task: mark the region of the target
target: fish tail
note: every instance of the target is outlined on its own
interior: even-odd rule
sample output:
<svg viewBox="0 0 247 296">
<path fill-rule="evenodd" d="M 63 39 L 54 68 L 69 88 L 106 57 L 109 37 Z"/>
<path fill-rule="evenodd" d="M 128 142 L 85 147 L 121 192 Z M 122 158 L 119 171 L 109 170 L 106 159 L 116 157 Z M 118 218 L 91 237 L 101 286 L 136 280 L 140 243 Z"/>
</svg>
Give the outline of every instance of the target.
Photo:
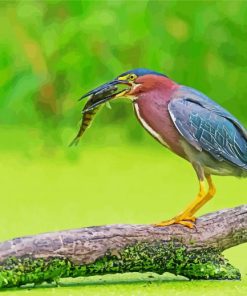
<svg viewBox="0 0 247 296">
<path fill-rule="evenodd" d="M 71 142 L 69 145 L 69 147 L 76 146 L 77 146 L 80 140 L 80 136 L 76 136 Z"/>
<path fill-rule="evenodd" d="M 91 122 L 92 122 L 93 118 L 97 112 L 100 108 L 101 107 L 98 107 L 94 109 L 86 112 L 83 114 L 82 123 L 81 121 L 81 126 L 78 133 L 71 143 L 70 142 L 69 147 L 78 145 L 79 142 L 86 129 L 89 127 Z"/>
<path fill-rule="evenodd" d="M 90 123 L 91 119 L 90 121 L 91 118 L 87 117 L 86 120 L 84 117 L 83 123 L 77 135 L 76 136 L 69 145 L 69 147 L 76 146 L 77 146 L 81 138 L 85 131 L 88 127 Z"/>
</svg>

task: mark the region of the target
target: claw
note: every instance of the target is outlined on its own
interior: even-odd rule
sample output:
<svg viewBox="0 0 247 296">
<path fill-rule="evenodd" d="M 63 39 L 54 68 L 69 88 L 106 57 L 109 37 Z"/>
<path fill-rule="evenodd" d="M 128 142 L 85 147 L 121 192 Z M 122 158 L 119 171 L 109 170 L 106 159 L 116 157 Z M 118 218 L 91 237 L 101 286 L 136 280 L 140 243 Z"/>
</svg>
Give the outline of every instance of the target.
<svg viewBox="0 0 247 296">
<path fill-rule="evenodd" d="M 156 227 L 163 227 L 175 224 L 179 224 L 187 227 L 191 229 L 193 229 L 195 227 L 195 223 L 196 219 L 194 216 L 188 217 L 179 217 L 179 216 L 172 219 L 166 221 L 162 221 L 153 225 Z"/>
<path fill-rule="evenodd" d="M 187 220 L 193 222 L 197 221 L 196 220 L 196 217 L 194 216 L 190 216 L 192 217 L 187 217 L 182 220 L 186 220 L 187 222 Z"/>
</svg>

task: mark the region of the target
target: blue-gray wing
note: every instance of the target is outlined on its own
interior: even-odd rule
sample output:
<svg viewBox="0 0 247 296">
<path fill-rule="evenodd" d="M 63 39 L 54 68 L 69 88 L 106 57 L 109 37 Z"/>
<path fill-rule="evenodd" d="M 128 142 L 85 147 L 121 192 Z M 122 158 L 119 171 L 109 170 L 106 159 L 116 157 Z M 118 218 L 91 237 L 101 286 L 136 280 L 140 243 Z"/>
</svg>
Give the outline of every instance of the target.
<svg viewBox="0 0 247 296">
<path fill-rule="evenodd" d="M 174 93 L 173 98 L 176 98 L 189 100 L 201 105 L 201 106 L 210 111 L 217 114 L 222 117 L 226 118 L 230 121 L 238 128 L 245 138 L 247 141 L 247 131 L 239 121 L 229 112 L 219 105 L 219 104 L 212 100 L 204 94 L 192 88 L 185 86 L 180 86 L 179 90 Z"/>
<path fill-rule="evenodd" d="M 242 168 L 247 169 L 247 143 L 246 132 L 243 126 L 242 127 L 236 118 L 237 123 L 234 122 L 234 118 L 227 110 L 224 114 L 224 110 L 221 106 L 218 110 L 216 102 L 210 109 L 210 100 L 208 103 L 209 107 L 204 107 L 202 103 L 198 100 L 191 100 L 189 94 L 186 98 L 176 98 L 171 101 L 168 106 L 169 112 L 176 127 L 185 140 L 200 151 L 206 151 L 218 160 L 222 161 L 224 160 Z M 231 119 L 227 118 L 231 115 Z"/>
</svg>

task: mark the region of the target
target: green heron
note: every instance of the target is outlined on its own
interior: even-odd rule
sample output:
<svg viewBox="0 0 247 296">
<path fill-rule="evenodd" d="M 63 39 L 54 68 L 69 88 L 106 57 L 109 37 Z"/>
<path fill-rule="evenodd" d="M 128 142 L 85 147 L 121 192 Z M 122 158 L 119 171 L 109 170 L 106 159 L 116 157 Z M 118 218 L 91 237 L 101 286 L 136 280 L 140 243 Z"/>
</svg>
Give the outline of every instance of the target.
<svg viewBox="0 0 247 296">
<path fill-rule="evenodd" d="M 143 127 L 157 140 L 164 146 L 170 150 L 191 163 L 197 175 L 199 182 L 199 192 L 193 202 L 181 213 L 169 220 L 154 224 L 158 226 L 165 226 L 173 224 L 181 224 L 193 229 L 195 220 L 195 213 L 216 194 L 216 188 L 211 179 L 211 175 L 247 177 L 247 131 L 235 117 L 215 102 L 202 93 L 192 88 L 178 84 L 164 75 L 151 70 L 141 68 L 132 70 L 119 75 L 116 79 L 97 88 L 84 95 L 81 99 L 89 96 L 89 100 L 85 106 L 82 126 L 75 140 L 77 141 L 85 130 L 99 106 L 108 101 L 120 97 L 129 98 L 133 103 L 136 116 Z"/>
</svg>

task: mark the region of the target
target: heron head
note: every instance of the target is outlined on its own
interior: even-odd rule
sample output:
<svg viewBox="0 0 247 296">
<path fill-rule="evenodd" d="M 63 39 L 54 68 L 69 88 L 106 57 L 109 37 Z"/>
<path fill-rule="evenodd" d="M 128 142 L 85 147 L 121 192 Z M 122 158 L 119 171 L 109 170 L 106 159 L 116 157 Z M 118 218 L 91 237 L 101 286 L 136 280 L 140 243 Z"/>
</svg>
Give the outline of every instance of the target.
<svg viewBox="0 0 247 296">
<path fill-rule="evenodd" d="M 165 78 L 167 79 L 166 75 L 150 70 L 142 68 L 138 68 L 123 73 L 115 78 L 115 79 L 100 86 L 92 90 L 81 97 L 80 100 L 87 97 L 90 97 L 88 107 L 86 111 L 93 109 L 97 106 L 113 99 L 122 97 L 129 98 L 134 100 L 138 94 L 152 90 L 157 84 L 161 80 Z"/>
</svg>

